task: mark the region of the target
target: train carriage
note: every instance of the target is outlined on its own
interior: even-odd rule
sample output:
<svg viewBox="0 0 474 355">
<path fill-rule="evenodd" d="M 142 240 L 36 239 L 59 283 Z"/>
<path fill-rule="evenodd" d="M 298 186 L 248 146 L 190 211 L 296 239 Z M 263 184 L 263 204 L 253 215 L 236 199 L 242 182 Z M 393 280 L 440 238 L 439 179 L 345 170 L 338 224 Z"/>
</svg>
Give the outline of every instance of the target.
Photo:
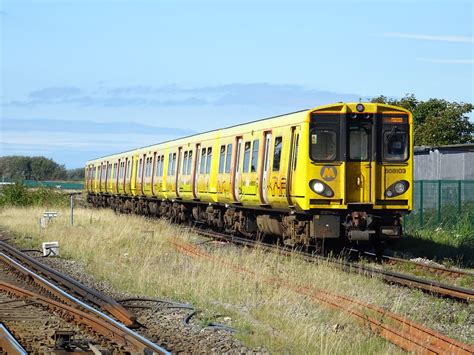
<svg viewBox="0 0 474 355">
<path fill-rule="evenodd" d="M 287 245 L 313 245 L 319 240 L 332 239 L 356 242 L 378 242 L 402 236 L 401 217 L 412 209 L 412 193 L 413 134 L 411 112 L 398 107 L 373 103 L 337 103 L 199 134 L 93 160 L 86 162 L 86 185 L 88 201 L 98 206 L 109 206 L 119 211 L 167 217 L 175 221 L 193 221 L 249 237 L 274 236 Z"/>
</svg>

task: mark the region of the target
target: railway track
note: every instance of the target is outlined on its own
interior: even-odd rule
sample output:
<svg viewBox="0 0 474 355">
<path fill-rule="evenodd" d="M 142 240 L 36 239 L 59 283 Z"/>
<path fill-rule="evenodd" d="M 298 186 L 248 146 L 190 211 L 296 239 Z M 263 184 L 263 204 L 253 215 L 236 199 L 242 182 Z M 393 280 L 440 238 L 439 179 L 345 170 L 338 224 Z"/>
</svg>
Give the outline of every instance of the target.
<svg viewBox="0 0 474 355">
<path fill-rule="evenodd" d="M 406 318 L 373 305 L 345 296 L 317 289 L 312 286 L 300 285 L 279 277 L 263 275 L 257 271 L 248 269 L 211 254 L 195 245 L 182 241 L 176 241 L 171 242 L 177 250 L 191 257 L 205 259 L 233 270 L 237 272 L 273 285 L 286 288 L 328 307 L 338 309 L 351 315 L 357 321 L 369 327 L 374 332 L 407 351 L 422 354 L 474 354 L 474 347 L 455 340 Z"/>
<path fill-rule="evenodd" d="M 455 268 L 449 268 L 441 266 L 425 263 L 415 261 L 401 258 L 384 255 L 382 257 L 382 261 L 387 264 L 404 265 L 411 265 L 417 267 L 417 268 L 426 270 L 436 274 L 440 274 L 455 278 L 465 276 L 469 276 L 474 277 L 474 273 L 468 271 Z M 355 249 L 350 250 L 364 255 L 372 259 L 376 259 L 376 254 L 372 253 Z"/>
<path fill-rule="evenodd" d="M 288 256 L 296 256 L 310 262 L 324 261 L 344 271 L 356 273 L 371 277 L 378 277 L 387 282 L 408 287 L 419 289 L 425 292 L 466 302 L 470 302 L 474 300 L 474 290 L 460 287 L 409 275 L 359 264 L 300 251 L 286 249 L 275 245 L 269 244 L 225 234 L 209 230 L 193 229 L 197 234 L 217 240 L 226 241 L 245 246 L 252 247 L 257 246 L 266 250 L 279 253 Z"/>
<path fill-rule="evenodd" d="M 75 334 L 75 346 L 90 349 L 97 346 L 121 352 L 156 354 L 169 354 L 166 350 L 151 342 L 127 327 L 119 321 L 88 304 L 98 305 L 112 315 L 117 314 L 122 318 L 125 313 L 117 313 L 118 309 L 122 308 L 130 314 L 128 318 L 130 325 L 136 326 L 136 318 L 127 310 L 120 305 L 116 307 L 116 302 L 109 304 L 104 304 L 108 297 L 86 287 L 71 279 L 27 256 L 2 242 L 0 249 L 0 263 L 3 267 L 0 271 L 0 318 L 20 342 L 36 347 L 27 350 L 39 353 L 50 350 L 47 346 L 57 346 L 57 344 L 46 344 L 55 338 L 62 337 L 54 332 L 59 329 L 64 329 Z M 46 278 L 51 278 L 55 282 L 66 288 L 70 294 Z M 83 301 L 72 294 L 79 294 Z M 39 269 L 42 275 L 35 272 Z M 63 338 L 67 336 L 62 334 Z"/>
</svg>

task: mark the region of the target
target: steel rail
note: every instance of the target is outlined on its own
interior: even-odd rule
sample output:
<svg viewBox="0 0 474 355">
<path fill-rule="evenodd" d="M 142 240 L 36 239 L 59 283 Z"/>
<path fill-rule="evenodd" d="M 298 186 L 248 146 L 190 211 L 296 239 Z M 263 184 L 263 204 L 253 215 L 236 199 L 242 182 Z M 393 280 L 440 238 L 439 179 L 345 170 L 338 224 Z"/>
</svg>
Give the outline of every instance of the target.
<svg viewBox="0 0 474 355">
<path fill-rule="evenodd" d="M 455 340 L 424 326 L 399 315 L 374 305 L 370 304 L 342 295 L 331 293 L 327 291 L 316 289 L 310 286 L 302 286 L 282 278 L 273 276 L 267 276 L 219 257 L 211 255 L 194 245 L 175 240 L 171 242 L 178 250 L 191 257 L 207 259 L 211 262 L 220 264 L 231 268 L 237 272 L 252 277 L 259 278 L 268 283 L 283 286 L 302 295 L 309 297 L 327 306 L 341 310 L 350 314 L 359 322 L 368 325 L 371 330 L 404 349 L 410 352 L 421 354 L 474 354 L 474 347 Z"/>
<path fill-rule="evenodd" d="M 0 251 L 11 256 L 20 262 L 26 265 L 30 268 L 59 284 L 90 302 L 105 310 L 115 317 L 118 320 L 129 327 L 134 328 L 139 326 L 135 315 L 120 304 L 110 297 L 86 286 L 80 283 L 74 279 L 55 270 L 24 253 L 18 250 L 2 241 L 0 241 Z"/>
<path fill-rule="evenodd" d="M 419 289 L 426 292 L 467 302 L 474 301 L 474 290 L 447 284 L 432 280 L 427 280 L 422 278 L 391 271 L 385 270 L 326 257 L 319 255 L 294 250 L 290 250 L 270 244 L 264 243 L 207 230 L 193 229 L 197 234 L 219 240 L 223 240 L 246 246 L 253 247 L 257 246 L 269 251 L 275 252 L 288 256 L 297 256 L 307 261 L 314 262 L 320 260 L 331 264 L 346 272 L 353 272 L 372 277 L 377 276 L 387 282 L 391 283 Z"/>
<path fill-rule="evenodd" d="M 428 264 L 412 260 L 395 257 L 383 255 L 382 260 L 388 263 L 401 264 L 407 264 L 414 265 L 421 268 L 437 273 L 442 273 L 447 274 L 458 277 L 466 275 L 466 276 L 470 276 L 474 277 L 474 273 L 469 271 L 455 268 L 451 268 L 435 265 Z M 356 252 L 362 253 L 375 259 L 375 254 L 366 251 L 362 251 L 355 249 L 349 249 Z"/>
<path fill-rule="evenodd" d="M 22 347 L 14 337 L 2 323 L 0 323 L 0 348 L 4 353 L 14 355 L 28 355 L 27 351 Z"/>
<path fill-rule="evenodd" d="M 0 281 L 0 289 L 16 295 L 20 297 L 32 299 L 52 309 L 64 311 L 68 314 L 71 314 L 76 322 L 92 327 L 94 330 L 105 336 L 118 338 L 126 344 L 130 344 L 139 351 L 148 352 L 152 351 L 158 354 L 170 354 L 167 350 L 153 343 L 104 313 L 92 307 L 64 291 L 60 288 L 39 275 L 35 273 L 11 258 L 4 254 L 1 256 L 8 260 L 12 266 L 45 285 L 48 290 L 54 290 L 55 294 L 60 294 L 61 297 L 69 300 L 68 305 L 30 291 Z"/>
</svg>

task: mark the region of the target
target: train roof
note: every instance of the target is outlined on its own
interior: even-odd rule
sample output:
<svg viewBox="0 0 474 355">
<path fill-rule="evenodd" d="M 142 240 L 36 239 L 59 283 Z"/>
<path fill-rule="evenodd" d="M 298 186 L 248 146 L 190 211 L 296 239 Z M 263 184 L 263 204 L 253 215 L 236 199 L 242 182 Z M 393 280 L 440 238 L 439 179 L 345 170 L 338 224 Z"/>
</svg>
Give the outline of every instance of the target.
<svg viewBox="0 0 474 355">
<path fill-rule="evenodd" d="M 285 120 L 289 118 L 288 116 L 298 115 L 303 113 L 333 111 L 344 112 L 347 110 L 354 111 L 357 104 L 363 104 L 366 106 L 371 106 L 377 109 L 382 108 L 391 110 L 395 112 L 404 112 L 408 114 L 412 114 L 407 110 L 400 107 L 386 104 L 362 102 L 349 103 L 345 102 L 336 103 L 320 106 L 310 109 L 306 109 L 292 112 L 269 117 L 252 121 L 241 123 L 234 125 L 197 133 L 182 137 L 168 140 L 145 146 L 108 155 L 103 156 L 86 161 L 86 164 L 90 164 L 94 162 L 102 160 L 106 158 L 113 158 L 126 155 L 136 151 L 145 150 L 152 147 L 173 142 L 177 142 L 184 140 L 200 135 L 208 135 L 211 133 L 234 128 L 263 122 L 269 120 L 273 120 L 285 118 Z"/>
</svg>

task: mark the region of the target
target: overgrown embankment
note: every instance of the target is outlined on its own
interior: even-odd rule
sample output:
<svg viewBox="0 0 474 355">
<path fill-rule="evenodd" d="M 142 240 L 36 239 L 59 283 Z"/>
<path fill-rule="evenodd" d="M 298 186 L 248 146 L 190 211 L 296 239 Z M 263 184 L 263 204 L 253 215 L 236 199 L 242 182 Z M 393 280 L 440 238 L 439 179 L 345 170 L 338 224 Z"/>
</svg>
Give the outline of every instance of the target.
<svg viewBox="0 0 474 355">
<path fill-rule="evenodd" d="M 37 248 L 42 241 L 58 239 L 63 257 L 83 261 L 90 273 L 100 280 L 105 280 L 117 289 L 143 296 L 168 298 L 191 303 L 200 310 L 199 317 L 203 324 L 213 321 L 225 322 L 238 329 L 238 335 L 249 346 L 263 346 L 273 352 L 312 353 L 377 353 L 398 352 L 396 348 L 354 321 L 348 314 L 328 309 L 293 290 L 264 281 L 282 278 L 302 287 L 309 287 L 346 295 L 372 303 L 409 317 L 463 341 L 472 341 L 474 334 L 468 318 L 474 306 L 434 298 L 417 291 L 387 285 L 379 280 L 343 273 L 326 264 L 314 265 L 295 258 L 287 258 L 257 249 L 249 250 L 225 244 L 210 243 L 188 231 L 161 220 L 151 220 L 138 216 L 118 215 L 109 210 L 85 209 L 77 208 L 74 227 L 69 225 L 69 209 L 58 209 L 59 215 L 40 233 L 37 222 L 45 208 L 25 208 L 4 208 L 0 213 L 0 225 L 15 233 L 14 243 L 29 248 Z M 229 265 L 237 265 L 263 277 L 258 278 L 245 276 L 232 268 L 205 258 L 194 258 L 182 253 L 172 243 L 176 241 L 195 243 L 217 259 L 227 261 Z"/>
</svg>

